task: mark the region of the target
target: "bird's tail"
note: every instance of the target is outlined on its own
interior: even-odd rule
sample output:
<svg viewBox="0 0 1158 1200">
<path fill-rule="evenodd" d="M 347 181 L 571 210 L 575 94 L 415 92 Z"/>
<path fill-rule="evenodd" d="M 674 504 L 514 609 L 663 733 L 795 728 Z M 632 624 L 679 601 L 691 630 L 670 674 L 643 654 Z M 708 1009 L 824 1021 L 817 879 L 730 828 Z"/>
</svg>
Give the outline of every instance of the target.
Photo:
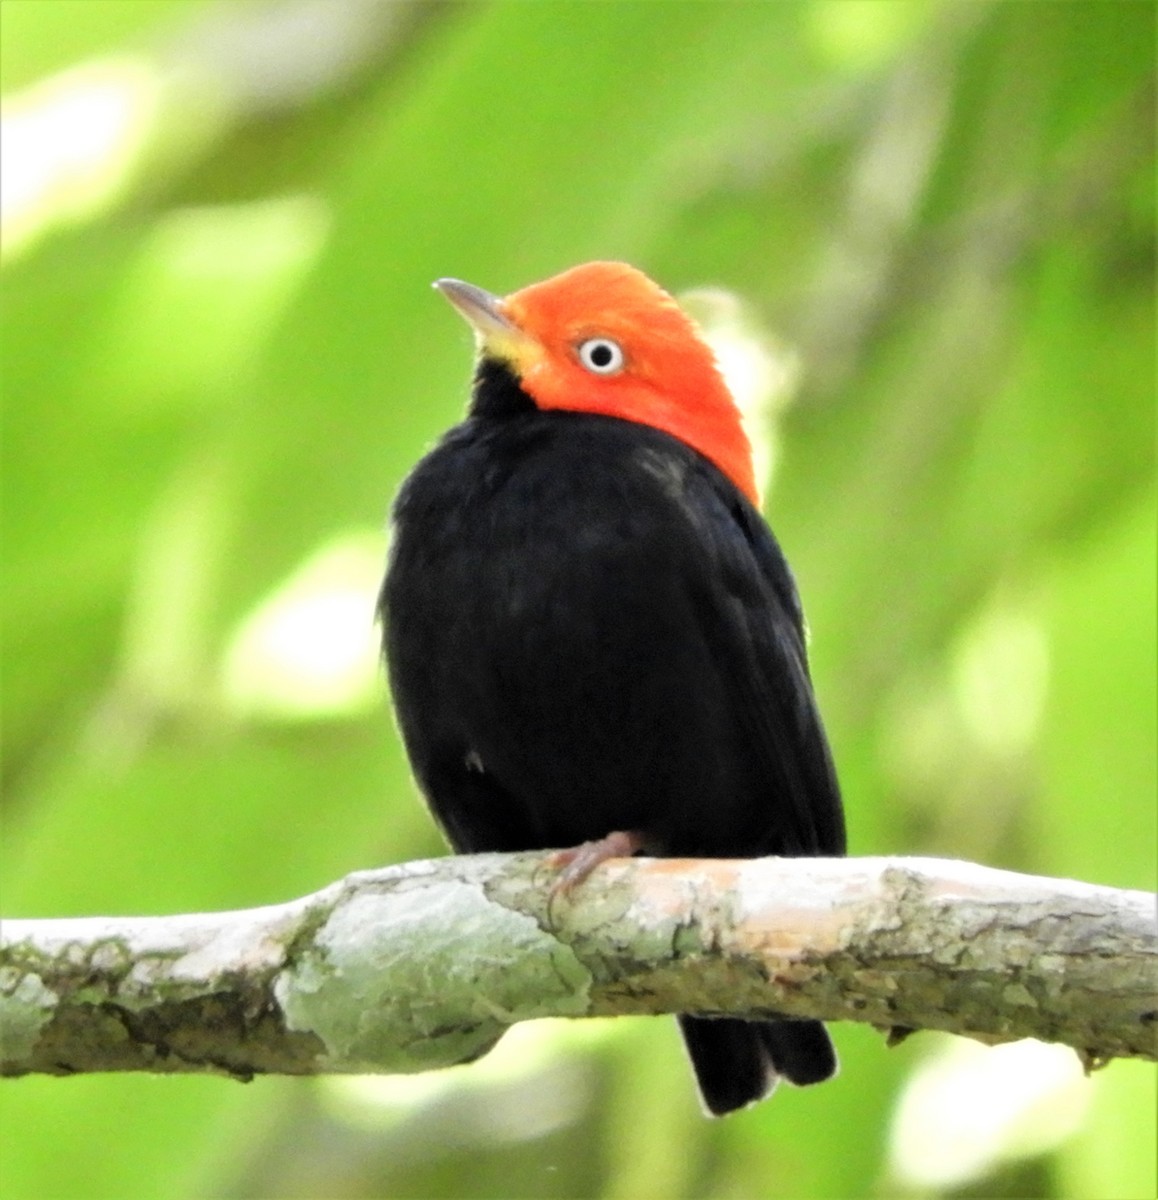
<svg viewBox="0 0 1158 1200">
<path fill-rule="evenodd" d="M 770 1094 L 781 1076 L 798 1086 L 823 1082 L 835 1074 L 839 1065 L 826 1028 L 819 1021 L 774 1021 L 754 1022 L 731 1018 L 678 1017 L 705 1109 L 713 1115 L 721 1116 L 744 1107 Z"/>
</svg>

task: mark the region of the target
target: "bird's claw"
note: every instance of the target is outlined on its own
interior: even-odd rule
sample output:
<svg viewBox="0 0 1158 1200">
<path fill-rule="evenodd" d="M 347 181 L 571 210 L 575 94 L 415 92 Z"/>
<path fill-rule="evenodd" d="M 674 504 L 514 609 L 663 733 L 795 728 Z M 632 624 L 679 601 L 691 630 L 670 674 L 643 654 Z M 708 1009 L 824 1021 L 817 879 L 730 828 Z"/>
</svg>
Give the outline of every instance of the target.
<svg viewBox="0 0 1158 1200">
<path fill-rule="evenodd" d="M 642 835 L 634 831 L 614 831 L 600 839 L 586 842 L 576 847 L 556 851 L 547 858 L 547 866 L 560 872 L 551 886 L 549 897 L 552 901 L 561 896 L 567 896 L 590 875 L 595 868 L 608 859 L 620 857 L 631 857 L 643 847 Z"/>
</svg>

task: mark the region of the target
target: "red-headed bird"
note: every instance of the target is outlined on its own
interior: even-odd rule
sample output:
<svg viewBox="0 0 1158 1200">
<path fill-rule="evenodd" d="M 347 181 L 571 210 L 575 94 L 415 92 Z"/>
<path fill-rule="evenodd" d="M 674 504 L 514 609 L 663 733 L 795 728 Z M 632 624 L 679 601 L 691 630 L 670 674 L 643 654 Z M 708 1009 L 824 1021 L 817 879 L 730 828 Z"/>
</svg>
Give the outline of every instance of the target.
<svg viewBox="0 0 1158 1200">
<path fill-rule="evenodd" d="M 379 600 L 385 652 L 397 718 L 416 779 L 453 848 L 463 853 L 585 846 L 564 859 L 568 887 L 612 853 L 721 857 L 843 854 L 845 835 L 837 781 L 809 679 L 800 602 L 784 555 L 758 510 L 751 452 L 738 411 L 707 342 L 670 295 L 630 265 L 596 261 L 501 298 L 448 278 L 435 285 L 475 329 L 478 354 L 468 413 L 412 471 L 394 503 L 391 557 Z M 679 1018 L 704 1104 L 714 1115 L 730 1112 L 765 1096 L 781 1076 L 798 1085 L 823 1081 L 837 1069 L 832 1043 L 820 1022 L 686 1017 Z"/>
</svg>

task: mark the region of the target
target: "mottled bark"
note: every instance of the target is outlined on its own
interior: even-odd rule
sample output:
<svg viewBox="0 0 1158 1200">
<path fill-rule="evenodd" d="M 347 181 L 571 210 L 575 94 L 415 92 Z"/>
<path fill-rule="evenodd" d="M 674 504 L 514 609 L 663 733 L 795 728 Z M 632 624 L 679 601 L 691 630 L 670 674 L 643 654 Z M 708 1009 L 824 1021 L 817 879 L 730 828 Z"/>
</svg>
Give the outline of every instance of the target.
<svg viewBox="0 0 1158 1200">
<path fill-rule="evenodd" d="M 803 1016 L 868 1022 L 888 1030 L 941 1029 L 996 1043 L 1028 1036 L 1070 1044 L 1092 1065 L 1119 1055 L 1158 1059 L 1158 926 L 1153 895 L 930 859 L 615 860 L 601 867 L 571 895 L 547 904 L 551 869 L 539 854 L 442 859 L 359 873 L 299 901 L 248 911 L 160 917 L 6 920 L 0 933 L 0 1070 L 9 1075 L 126 1070 L 220 1072 L 246 1079 L 256 1073 L 409 1072 L 467 1061 L 484 1053 L 511 1024 L 534 1017 L 684 1012 Z"/>
</svg>

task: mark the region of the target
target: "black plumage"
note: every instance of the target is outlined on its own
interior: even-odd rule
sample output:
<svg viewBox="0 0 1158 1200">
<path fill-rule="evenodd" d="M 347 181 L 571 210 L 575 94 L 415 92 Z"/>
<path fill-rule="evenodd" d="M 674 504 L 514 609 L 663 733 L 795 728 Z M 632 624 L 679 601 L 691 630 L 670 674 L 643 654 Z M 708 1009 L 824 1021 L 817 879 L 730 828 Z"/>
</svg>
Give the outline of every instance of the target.
<svg viewBox="0 0 1158 1200">
<path fill-rule="evenodd" d="M 839 855 L 846 843 L 836 778 L 808 676 L 801 609 L 788 565 L 764 519 L 726 476 L 696 450 L 657 428 L 611 416 L 538 409 L 506 364 L 484 356 L 477 369 L 470 413 L 415 468 L 395 501 L 390 559 L 380 598 L 384 646 L 397 719 L 418 784 L 453 847 L 461 853 L 571 847 L 623 829 L 641 833 L 644 853 L 665 856 Z M 725 1113 L 764 1096 L 780 1075 L 802 1085 L 828 1078 L 837 1066 L 829 1038 L 819 1022 L 684 1018 L 680 1021 L 706 1107 Z"/>
</svg>

